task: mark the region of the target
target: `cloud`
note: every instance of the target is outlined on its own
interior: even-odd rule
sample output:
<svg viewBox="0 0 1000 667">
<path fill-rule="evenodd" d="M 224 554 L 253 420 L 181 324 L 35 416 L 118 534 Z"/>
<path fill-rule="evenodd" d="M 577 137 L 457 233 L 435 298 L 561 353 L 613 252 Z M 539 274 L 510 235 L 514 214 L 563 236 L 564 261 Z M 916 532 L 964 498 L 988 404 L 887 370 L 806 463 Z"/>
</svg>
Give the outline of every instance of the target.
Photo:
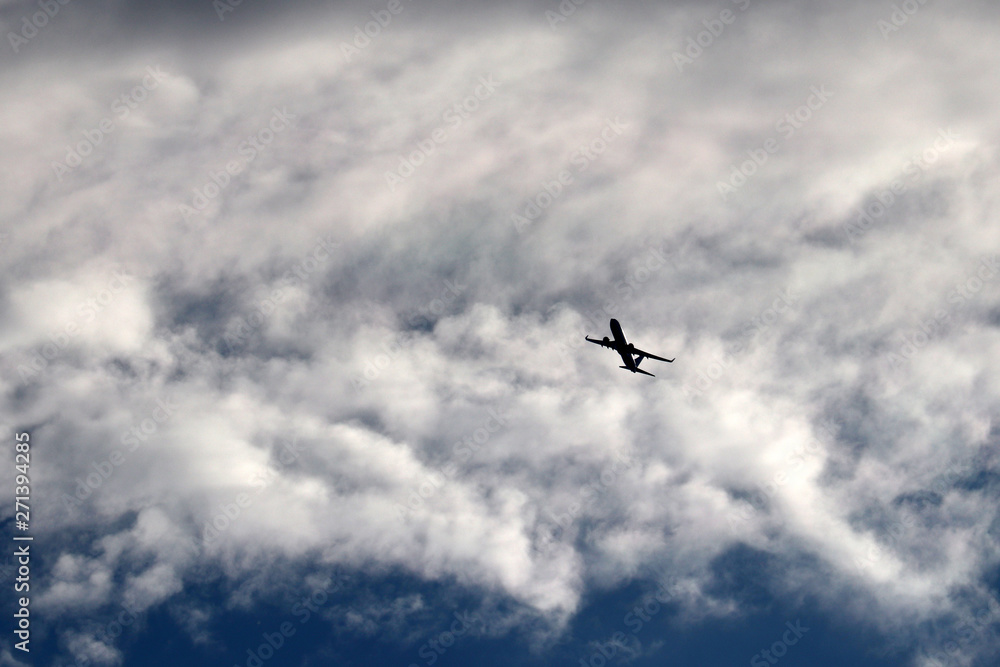
<svg viewBox="0 0 1000 667">
<path fill-rule="evenodd" d="M 512 4 L 449 15 L 450 5 L 409 4 L 362 40 L 370 9 L 300 3 L 290 10 L 242 4 L 219 20 L 209 3 L 190 3 L 157 38 L 129 40 L 121 26 L 147 37 L 160 6 L 112 2 L 108 19 L 70 3 L 6 65 L 0 132 L 17 157 L 2 164 L 3 288 L 4 421 L 29 427 L 37 447 L 37 526 L 54 537 L 38 601 L 50 618 L 129 603 L 140 612 L 185 599 L 193 582 L 222 581 L 228 605 L 250 607 L 281 592 L 299 573 L 335 566 L 373 576 L 390 570 L 475 593 L 493 629 L 541 624 L 558 637 L 595 591 L 624 586 L 653 564 L 685 581 L 680 613 L 690 619 L 746 616 L 759 610 L 759 594 L 818 599 L 825 608 L 933 648 L 949 634 L 926 631 L 926 623 L 957 618 L 996 595 L 986 580 L 996 565 L 996 381 L 988 371 L 996 355 L 996 183 L 995 94 L 981 74 L 996 46 L 992 4 L 964 2 L 953 12 L 926 4 L 887 36 L 879 28 L 892 6 L 762 3 L 612 8 L 587 2 L 553 27 L 543 7 Z M 584 348 L 583 335 L 605 336 L 612 316 L 641 348 L 679 358 L 651 379 L 625 376 L 610 352 Z M 402 628 L 424 610 L 415 593 L 344 612 L 344 628 L 366 636 L 384 622 Z M 69 628 L 62 637 L 70 654 L 113 662 L 121 649 Z M 713 38 L 681 69 L 674 58 L 706 29 Z M 994 646 L 979 632 L 960 649 L 969 662 Z M 89 24 L 108 45 L 58 38 Z M 8 26 L 33 7 L 7 2 L 0 9 Z M 492 409 L 505 421 L 482 440 Z M 736 18 L 711 34 L 723 6 Z M 744 557 L 768 567 L 741 571 Z"/>
</svg>

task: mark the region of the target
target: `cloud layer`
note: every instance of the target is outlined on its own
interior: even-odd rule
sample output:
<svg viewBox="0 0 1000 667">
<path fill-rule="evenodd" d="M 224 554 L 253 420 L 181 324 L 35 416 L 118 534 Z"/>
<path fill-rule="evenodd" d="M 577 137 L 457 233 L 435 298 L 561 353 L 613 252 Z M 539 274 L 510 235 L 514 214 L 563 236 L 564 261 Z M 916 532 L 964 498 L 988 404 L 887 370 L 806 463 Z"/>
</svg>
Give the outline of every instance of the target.
<svg viewBox="0 0 1000 667">
<path fill-rule="evenodd" d="M 247 4 L 220 15 L 209 3 L 195 3 L 158 30 L 146 5 L 108 2 L 104 18 L 70 3 L 15 51 L 8 38 L 0 135 L 11 156 L 2 169 L 4 422 L 32 433 L 36 524 L 47 543 L 36 603 L 63 655 L 110 663 L 129 659 L 118 642 L 87 619 L 178 604 L 207 619 L 326 587 L 341 572 L 356 583 L 391 572 L 462 589 L 485 620 L 475 634 L 533 633 L 543 654 L 594 594 L 665 573 L 678 581 L 679 618 L 691 623 L 755 613 L 722 576 L 746 557 L 769 559 L 756 584 L 782 600 L 812 599 L 825 612 L 897 637 L 911 665 L 928 665 L 954 641 L 960 665 L 995 656 L 994 616 L 963 627 L 963 618 L 997 606 L 998 283 L 997 94 L 989 76 L 999 44 L 993 5 L 890 5 L 766 2 L 605 6 L 425 6 L 405 1 L 362 8 L 303 4 L 280 11 Z M 427 637 L 426 599 L 363 594 L 351 609 L 325 608 L 348 631 L 420 647 Z M 678 359 L 651 379 L 625 376 L 610 352 L 584 346 L 583 335 L 607 336 L 611 316 L 641 348 Z M 38 8 L 15 1 L 0 6 L 7 33 Z M 223 607 L 192 602 L 193 589 L 219 585 Z"/>
</svg>

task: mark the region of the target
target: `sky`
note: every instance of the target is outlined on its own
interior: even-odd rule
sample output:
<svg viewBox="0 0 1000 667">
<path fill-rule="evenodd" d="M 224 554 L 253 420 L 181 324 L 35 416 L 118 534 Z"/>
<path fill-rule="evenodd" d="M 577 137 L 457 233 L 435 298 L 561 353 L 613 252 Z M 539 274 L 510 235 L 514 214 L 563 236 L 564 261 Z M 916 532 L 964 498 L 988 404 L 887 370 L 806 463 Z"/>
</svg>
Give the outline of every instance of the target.
<svg viewBox="0 0 1000 667">
<path fill-rule="evenodd" d="M 624 2 L 291 1 L 0 0 L 0 429 L 10 455 L 0 474 L 11 501 L 27 479 L 28 526 L 5 503 L 1 574 L 7 622 L 0 640 L 0 665 L 400 665 L 608 666 L 629 665 L 993 666 L 1000 651 L 1000 161 L 996 64 L 1000 51 L 1000 8 L 988 0 Z M 655 378 L 622 371 L 616 355 L 583 339 L 608 336 L 615 317 L 636 347 L 676 361 L 641 363 Z M 30 632 L 17 636 L 20 609 L 30 610 Z"/>
</svg>

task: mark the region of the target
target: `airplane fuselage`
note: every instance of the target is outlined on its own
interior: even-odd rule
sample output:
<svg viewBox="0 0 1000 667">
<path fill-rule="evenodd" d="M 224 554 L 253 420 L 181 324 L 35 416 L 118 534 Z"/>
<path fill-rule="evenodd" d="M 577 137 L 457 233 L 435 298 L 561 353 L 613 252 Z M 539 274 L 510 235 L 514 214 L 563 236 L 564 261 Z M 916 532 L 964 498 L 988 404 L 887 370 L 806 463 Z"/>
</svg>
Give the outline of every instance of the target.
<svg viewBox="0 0 1000 667">
<path fill-rule="evenodd" d="M 610 325 L 615 341 L 615 349 L 621 357 L 627 369 L 636 373 L 636 368 L 633 356 L 629 349 L 628 344 L 619 322 L 615 319 L 610 319 Z"/>
</svg>

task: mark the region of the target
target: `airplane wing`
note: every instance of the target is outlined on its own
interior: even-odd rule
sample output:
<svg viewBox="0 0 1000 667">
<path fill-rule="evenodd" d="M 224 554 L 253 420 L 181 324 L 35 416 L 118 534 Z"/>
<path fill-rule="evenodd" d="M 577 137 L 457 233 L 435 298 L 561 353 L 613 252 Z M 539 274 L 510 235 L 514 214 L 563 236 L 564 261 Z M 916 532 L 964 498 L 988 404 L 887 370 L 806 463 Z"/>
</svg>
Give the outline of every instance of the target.
<svg viewBox="0 0 1000 667">
<path fill-rule="evenodd" d="M 620 368 L 647 375 L 651 377 L 656 377 L 652 374 L 637 367 L 633 369 L 626 366 L 620 366 Z"/>
<path fill-rule="evenodd" d="M 645 358 L 648 358 L 666 362 L 671 364 L 675 359 L 666 359 L 640 350 L 636 348 L 632 350 L 633 353 L 640 355 Z"/>
<path fill-rule="evenodd" d="M 593 339 L 589 337 L 585 336 L 585 339 L 590 342 L 600 345 L 603 347 L 607 347 L 612 349 L 616 348 L 615 347 L 614 343 L 610 341 L 609 342 L 605 342 L 599 339 Z"/>
</svg>

